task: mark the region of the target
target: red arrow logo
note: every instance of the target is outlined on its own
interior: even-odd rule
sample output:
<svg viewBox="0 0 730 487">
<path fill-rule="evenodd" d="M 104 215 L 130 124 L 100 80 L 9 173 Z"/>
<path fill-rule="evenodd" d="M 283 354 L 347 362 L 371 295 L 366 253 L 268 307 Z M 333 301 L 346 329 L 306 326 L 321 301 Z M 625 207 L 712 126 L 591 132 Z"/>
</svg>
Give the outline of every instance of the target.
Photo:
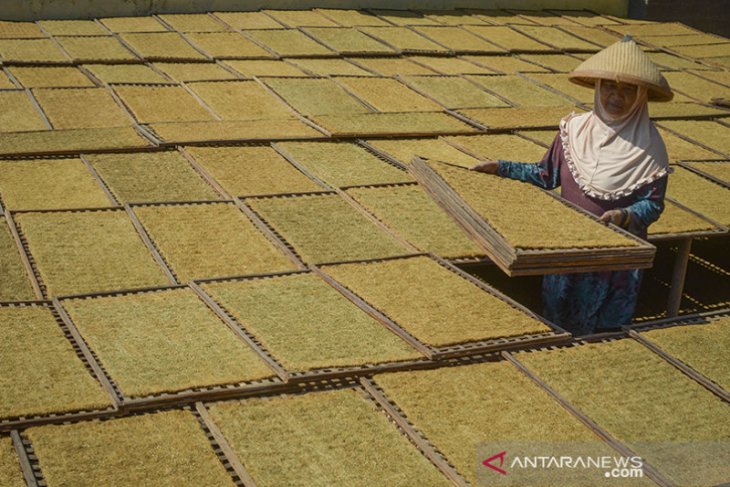
<svg viewBox="0 0 730 487">
<path fill-rule="evenodd" d="M 505 475 L 508 473 L 501 468 L 504 464 L 504 458 L 506 454 L 506 450 L 499 453 L 488 458 L 482 462 L 483 465 L 494 470 L 500 474 Z M 491 462 L 499 457 L 499 461 L 500 459 L 499 467 L 495 466 Z"/>
</svg>

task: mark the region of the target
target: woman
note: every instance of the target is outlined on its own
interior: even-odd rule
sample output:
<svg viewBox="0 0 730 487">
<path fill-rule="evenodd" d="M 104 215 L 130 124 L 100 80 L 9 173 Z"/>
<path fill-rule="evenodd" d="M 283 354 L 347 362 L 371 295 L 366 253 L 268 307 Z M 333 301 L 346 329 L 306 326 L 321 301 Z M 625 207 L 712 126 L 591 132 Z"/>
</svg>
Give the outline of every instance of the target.
<svg viewBox="0 0 730 487">
<path fill-rule="evenodd" d="M 578 115 L 571 113 L 560 122 L 560 130 L 542 161 L 534 164 L 503 161 L 484 161 L 471 169 L 528 182 L 550 190 L 560 185 L 562 197 L 598 216 L 601 221 L 622 227 L 642 238 L 646 238 L 648 226 L 658 219 L 664 207 L 664 197 L 669 169 L 667 152 L 660 135 L 649 118 L 647 101 L 669 101 L 673 96 L 668 84 L 656 65 L 645 55 L 631 38 L 627 36 L 584 62 L 569 75 L 571 81 L 581 85 L 595 87 L 593 111 Z M 578 336 L 631 323 L 635 308 L 641 279 L 640 270 L 546 275 L 543 280 L 543 294 L 546 318 Z"/>
</svg>

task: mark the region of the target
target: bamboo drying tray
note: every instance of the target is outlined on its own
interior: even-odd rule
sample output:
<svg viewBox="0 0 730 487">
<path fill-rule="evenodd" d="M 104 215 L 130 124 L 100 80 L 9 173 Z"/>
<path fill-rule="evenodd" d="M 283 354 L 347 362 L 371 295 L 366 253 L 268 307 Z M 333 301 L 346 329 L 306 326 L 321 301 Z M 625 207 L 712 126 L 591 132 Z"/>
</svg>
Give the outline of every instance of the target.
<svg viewBox="0 0 730 487">
<path fill-rule="evenodd" d="M 495 74 L 494 70 L 479 65 L 469 61 L 464 57 L 417 56 L 410 56 L 408 59 L 422 65 L 439 74 L 448 75 L 475 74 Z M 433 74 L 426 71 L 422 73 L 393 73 L 405 75 Z"/>
<path fill-rule="evenodd" d="M 515 133 L 527 139 L 529 139 L 536 142 L 541 145 L 545 147 L 549 147 L 553 142 L 558 135 L 559 131 L 556 129 L 554 130 L 538 130 L 520 131 Z"/>
<path fill-rule="evenodd" d="M 141 123 L 170 122 L 185 122 L 215 120 L 215 116 L 182 87 L 166 85 L 117 85 L 113 89 L 137 120 Z"/>
<path fill-rule="evenodd" d="M 117 17 L 101 18 L 99 20 L 106 28 L 115 33 L 142 32 L 142 33 L 159 32 L 163 32 L 167 31 L 167 27 L 158 21 L 156 17 L 151 16 L 147 17 Z"/>
<path fill-rule="evenodd" d="M 385 76 L 406 75 L 435 74 L 433 70 L 414 62 L 409 57 L 350 57 L 349 60 L 377 75 Z M 452 58 L 442 58 L 446 60 Z"/>
<path fill-rule="evenodd" d="M 216 59 L 266 59 L 275 57 L 272 53 L 253 42 L 237 32 L 201 32 L 197 33 L 187 33 L 184 35 L 195 44 L 206 54 L 210 57 Z"/>
<path fill-rule="evenodd" d="M 163 258 L 180 282 L 185 282 L 194 278 L 206 278 L 292 270 L 298 267 L 282 249 L 280 245 L 269 240 L 249 217 L 232 203 L 194 203 L 135 205 L 133 211 Z"/>
<path fill-rule="evenodd" d="M 661 123 L 662 127 L 669 129 L 690 140 L 696 142 L 700 145 L 709 149 L 730 157 L 730 126 L 725 125 L 712 121 L 665 121 Z"/>
<path fill-rule="evenodd" d="M 253 482 L 261 486 L 311 486 L 314 479 L 322 485 L 361 486 L 375 485 L 402 486 L 418 485 L 447 486 L 449 482 L 388 420 L 378 407 L 359 389 L 345 389 L 214 404 L 209 406 L 211 417 L 245 466 Z"/>
<path fill-rule="evenodd" d="M 84 156 L 119 203 L 209 200 L 220 199 L 220 195 L 212 188 L 179 152 L 174 151 L 103 154 L 92 154 Z"/>
<path fill-rule="evenodd" d="M 520 162 L 539 162 L 545 154 L 545 148 L 531 141 L 516 135 L 508 134 L 494 134 L 492 135 L 458 136 L 446 137 L 443 140 L 480 160 L 504 160 Z"/>
<path fill-rule="evenodd" d="M 499 54 L 506 53 L 506 50 L 488 41 L 457 26 L 419 26 L 414 28 L 415 31 L 440 44 L 448 48 L 455 53 L 460 54 Z"/>
<path fill-rule="evenodd" d="M 271 378 L 274 373 L 246 343 L 239 338 L 226 325 L 191 289 L 175 288 L 140 292 L 64 299 L 60 301 L 75 326 L 119 391 L 124 405 L 124 400 L 229 384 L 244 384 Z"/>
<path fill-rule="evenodd" d="M 140 56 L 140 57 L 149 61 L 163 61 L 167 60 L 188 61 L 204 60 L 208 58 L 192 46 L 177 32 L 156 32 L 152 33 L 123 33 L 118 36 Z"/>
<path fill-rule="evenodd" d="M 304 115 L 315 115 L 353 113 L 366 113 L 372 111 L 357 99 L 349 94 L 340 86 L 331 79 L 325 78 L 264 78 L 263 82 L 277 93 L 291 106 L 300 113 Z"/>
<path fill-rule="evenodd" d="M 221 64 L 231 68 L 245 77 L 250 78 L 256 76 L 304 77 L 308 77 L 308 74 L 303 71 L 292 64 L 281 60 L 227 60 Z M 296 58 L 300 60 L 305 58 Z"/>
<path fill-rule="evenodd" d="M 698 69 L 703 70 L 712 69 L 712 68 L 687 58 L 674 55 L 663 51 L 657 52 L 646 52 L 647 55 L 651 60 L 662 68 L 662 71 L 671 70 Z"/>
<path fill-rule="evenodd" d="M 306 35 L 302 32 L 296 29 L 270 29 L 266 30 L 250 30 L 242 31 L 245 35 L 263 47 L 280 56 L 293 57 L 334 57 L 336 53 Z"/>
<path fill-rule="evenodd" d="M 439 25 L 439 22 L 425 16 L 421 12 L 412 10 L 392 9 L 369 9 L 370 12 L 387 21 L 395 25 L 408 26 L 433 25 Z"/>
<path fill-rule="evenodd" d="M 108 209 L 99 210 L 55 211 L 18 213 L 14 215 L 25 251 L 31 258 L 31 263 L 45 295 L 49 296 L 159 285 L 168 283 L 162 270 L 155 262 L 124 210 Z"/>
<path fill-rule="evenodd" d="M 658 129 L 667 149 L 670 161 L 671 162 L 689 160 L 702 160 L 715 159 L 719 157 L 719 153 L 710 150 L 680 137 L 674 133 L 666 130 L 660 126 Z"/>
<path fill-rule="evenodd" d="M 510 276 L 566 272 L 643 268 L 651 266 L 656 249 L 652 246 L 616 227 L 609 228 L 599 223 L 597 218 L 544 190 L 516 181 L 503 179 L 443 163 L 414 158 L 411 168 L 416 178 L 436 201 L 467 231 L 501 269 Z M 535 218 L 532 208 L 540 208 L 542 216 Z M 558 221 L 562 223 L 557 228 L 553 223 Z M 538 229 L 541 224 L 548 225 L 543 229 Z M 546 216 L 554 211 L 554 216 Z"/>
<path fill-rule="evenodd" d="M 389 26 L 389 23 L 366 11 L 362 10 L 327 8 L 319 8 L 315 10 L 340 25 L 348 27 L 361 26 Z"/>
<path fill-rule="evenodd" d="M 511 106 L 503 100 L 482 89 L 465 79 L 457 76 L 408 76 L 401 78 L 404 83 L 443 106 L 450 109 L 493 107 L 506 107 Z"/>
<path fill-rule="evenodd" d="M 688 71 L 694 74 L 718 83 L 722 84 L 726 86 L 730 86 L 730 72 L 726 71 L 719 71 L 709 70 L 707 66 L 699 65 L 692 69 L 688 69 Z"/>
<path fill-rule="evenodd" d="M 227 26 L 214 17 L 206 14 L 164 14 L 157 17 L 174 30 L 187 33 L 190 32 L 194 33 L 203 32 L 217 32 L 229 30 Z"/>
<path fill-rule="evenodd" d="M 120 127 L 132 125 L 133 120 L 114 98 L 111 91 L 106 88 L 43 88 L 33 90 L 33 94 L 52 126 L 56 129 L 75 129 Z"/>
<path fill-rule="evenodd" d="M 668 23 L 649 23 L 643 24 L 613 25 L 607 28 L 614 31 L 622 35 L 642 36 L 663 35 L 689 35 L 699 32 L 691 28 L 678 22 Z"/>
<path fill-rule="evenodd" d="M 567 98 L 542 87 L 520 76 L 514 75 L 486 76 L 475 76 L 471 75 L 467 77 L 481 86 L 512 102 L 517 105 L 531 108 L 549 106 L 562 106 L 569 107 L 575 104 Z"/>
<path fill-rule="evenodd" d="M 672 48 L 673 51 L 680 55 L 686 56 L 703 60 L 711 61 L 715 59 L 719 59 L 730 56 L 730 42 L 719 44 L 692 46 L 677 46 Z"/>
<path fill-rule="evenodd" d="M 532 25 L 537 24 L 545 26 L 566 25 L 574 25 L 573 21 L 557 12 L 550 10 L 509 9 L 508 12 L 516 15 L 516 19 L 509 23 L 521 25 Z"/>
<path fill-rule="evenodd" d="M 490 25 L 507 25 L 515 23 L 522 24 L 534 24 L 536 23 L 503 9 L 485 9 L 479 8 L 477 9 L 471 8 L 469 9 L 460 9 L 463 11 L 473 16 L 481 19 L 486 23 Z"/>
<path fill-rule="evenodd" d="M 138 486 L 145 479 L 153 479 L 160 484 L 187 487 L 203 485 L 232 487 L 236 485 L 224 465 L 228 460 L 222 457 L 219 446 L 210 439 L 212 435 L 199 418 L 187 410 L 173 410 L 152 414 L 138 415 L 104 421 L 96 421 L 59 425 L 51 425 L 31 428 L 22 433 L 27 437 L 35 460 L 36 473 L 47 485 L 73 485 L 79 487 L 91 487 L 101 485 L 114 485 L 120 487 Z M 135 465 L 135 475 L 130 475 L 130 465 Z M 78 445 L 89 445 L 80 449 Z"/>
<path fill-rule="evenodd" d="M 680 119 L 684 120 L 697 119 L 707 119 L 726 116 L 730 113 L 726 110 L 703 104 L 692 102 L 649 102 L 649 111 L 651 118 L 655 120 L 670 119 Z"/>
<path fill-rule="evenodd" d="M 217 82 L 203 82 L 191 83 L 187 85 L 192 92 L 199 96 L 201 100 L 225 120 L 290 119 L 296 115 L 294 111 L 268 90 L 255 81 L 241 80 L 243 81 Z"/>
<path fill-rule="evenodd" d="M 675 167 L 674 171 L 670 176 L 670 182 L 666 194 L 680 203 L 723 225 L 730 225 L 730 198 L 730 189 L 705 178 L 682 167 Z"/>
<path fill-rule="evenodd" d="M 693 162 L 681 162 L 680 165 L 712 180 L 727 187 L 730 187 L 730 165 L 729 161 L 708 161 L 706 162 L 697 161 Z"/>
<path fill-rule="evenodd" d="M 251 145 L 227 147 L 220 146 L 202 147 L 186 147 L 185 149 L 204 170 L 208 174 L 230 195 L 243 197 L 295 193 L 319 192 L 323 189 L 295 167 L 268 145 Z"/>
<path fill-rule="evenodd" d="M 112 202 L 80 158 L 67 158 L 39 159 L 35 158 L 24 160 L 0 160 L 0 192 L 5 208 L 11 210 L 28 210 L 108 207 Z"/>
<path fill-rule="evenodd" d="M 674 90 L 677 90 L 693 98 L 706 103 L 713 98 L 721 98 L 730 99 L 730 87 L 716 83 L 684 71 L 668 71 L 663 74 Z"/>
<path fill-rule="evenodd" d="M 594 100 L 594 89 L 582 87 L 571 82 L 565 74 L 561 73 L 530 73 L 527 77 L 549 87 L 563 96 L 585 104 L 592 104 Z"/>
<path fill-rule="evenodd" d="M 380 228 L 337 194 L 330 193 L 317 195 L 285 196 L 266 198 L 247 199 L 246 203 L 307 263 L 315 263 L 385 257 L 407 254 L 407 250 L 400 242 Z"/>
<path fill-rule="evenodd" d="M 341 142 L 281 142 L 276 144 L 276 148 L 289 159 L 305 170 L 308 174 L 334 188 L 349 186 L 388 183 L 396 183 L 414 181 L 411 177 L 400 168 L 396 168 L 388 161 L 368 150 L 353 143 Z"/>
<path fill-rule="evenodd" d="M 651 349 L 663 356 L 673 364 L 679 365 L 680 370 L 699 381 L 711 390 L 715 390 L 717 395 L 726 399 L 730 398 L 730 372 L 726 362 L 723 358 L 730 339 L 730 320 L 726 311 L 704 318 L 679 317 L 675 322 L 659 324 L 649 324 L 633 326 L 631 334 L 641 342 L 649 345 Z"/>
<path fill-rule="evenodd" d="M 361 31 L 371 36 L 398 51 L 404 54 L 418 54 L 422 53 L 441 54 L 447 54 L 449 49 L 441 45 L 436 43 L 412 30 L 406 27 L 360 27 Z"/>
<path fill-rule="evenodd" d="M 157 62 L 152 67 L 168 77 L 178 82 L 226 80 L 234 80 L 239 77 L 218 63 L 209 63 L 171 62 L 167 63 Z"/>
<path fill-rule="evenodd" d="M 0 134 L 0 155 L 11 155 L 15 156 L 26 155 L 48 155 L 75 154 L 84 151 L 101 151 L 133 149 L 139 149 L 151 146 L 150 140 L 143 138 L 133 127 L 117 127 L 113 128 L 79 129 L 69 130 L 48 130 L 33 132 L 24 132 Z"/>
<path fill-rule="evenodd" d="M 561 30 L 597 45 L 603 47 L 607 47 L 620 40 L 620 36 L 619 36 L 600 28 L 587 26 L 563 25 L 559 27 Z"/>
<path fill-rule="evenodd" d="M 118 65 L 104 64 L 84 64 L 83 68 L 102 83 L 108 84 L 117 83 L 142 84 L 151 84 L 170 83 L 171 81 L 162 73 L 157 71 L 149 66 L 140 64 L 139 65 L 125 64 Z"/>
<path fill-rule="evenodd" d="M 284 25 L 291 28 L 300 27 L 337 27 L 338 24 L 315 10 L 273 10 L 267 9 L 261 11 Z"/>
<path fill-rule="evenodd" d="M 442 108 L 438 103 L 416 92 L 394 78 L 378 77 L 339 77 L 335 79 L 350 92 L 380 112 L 420 112 L 437 111 Z"/>
<path fill-rule="evenodd" d="M 50 128 L 35 103 L 29 91 L 19 90 L 12 90 L 8 91 L 0 91 L 0 132 L 14 132 L 37 131 L 44 130 Z"/>
<path fill-rule="evenodd" d="M 633 340 L 624 339 L 598 343 L 578 344 L 570 347 L 516 354 L 515 358 L 543 380 L 560 395 L 606 430 L 609 434 L 633 448 L 647 462 L 678 484 L 699 483 L 713 485 L 724 481 L 730 473 L 728 465 L 722 459 L 727 439 L 730 434 L 727 405 L 699 384 L 690 379 L 660 357 Z M 626 381 L 625 370 L 632 370 L 632 381 Z M 566 373 L 566 364 L 570 364 L 570 373 Z"/>
<path fill-rule="evenodd" d="M 354 28 L 332 27 L 321 27 L 319 28 L 309 27 L 302 30 L 307 34 L 322 44 L 341 55 L 395 55 L 398 51 L 378 41 Z"/>
<path fill-rule="evenodd" d="M 727 227 L 718 223 L 714 222 L 698 213 L 670 199 L 665 199 L 665 208 L 658 221 L 651 225 L 648 232 L 650 241 L 655 242 L 661 240 L 674 240 L 684 238 L 692 238 L 716 236 L 720 234 L 726 234 L 728 231 Z"/>
<path fill-rule="evenodd" d="M 220 281 L 208 281 L 200 284 L 201 288 L 213 298 L 218 306 L 228 315 L 243 332 L 249 334 L 258 351 L 277 365 L 276 369 L 282 379 L 291 382 L 368 373 L 406 367 L 424 357 L 356 305 L 345 298 L 316 274 L 311 272 L 266 275 Z"/>
<path fill-rule="evenodd" d="M 372 185 L 347 189 L 346 192 L 377 218 L 403 238 L 413 244 L 421 251 L 433 253 L 445 259 L 454 259 L 483 257 L 483 252 L 423 190 L 416 185 Z"/>
<path fill-rule="evenodd" d="M 0 21 L 0 39 L 5 39 L 42 38 L 46 36 L 36 23 L 30 22 Z"/>
<path fill-rule="evenodd" d="M 29 65 L 55 63 L 71 63 L 70 59 L 51 39 L 0 39 L 0 56 L 5 64 Z"/>
<path fill-rule="evenodd" d="M 7 301 L 26 301 L 35 299 L 41 296 L 35 294 L 34 287 L 31 282 L 30 277 L 32 270 L 26 268 L 23 258 L 9 226 L 10 224 L 6 217 L 0 217 L 0 266 L 3 270 L 3 278 L 0 282 L 0 302 Z"/>
<path fill-rule="evenodd" d="M 609 446 L 595 436 L 594 432 L 557 403 L 540 387 L 507 361 L 490 362 L 428 370 L 375 375 L 368 388 L 398 422 L 407 425 L 409 434 L 431 445 L 430 458 L 441 457 L 441 461 L 450 464 L 458 477 L 462 477 L 460 485 L 478 485 L 480 476 L 475 467 L 475 460 L 481 452 L 478 445 L 510 444 L 532 441 L 539 437 L 544 442 L 576 442 L 584 448 L 583 454 L 588 454 L 589 447 L 595 455 L 611 455 L 615 453 Z M 571 480 L 570 474 L 562 470 L 559 476 L 561 483 L 571 483 L 579 478 Z M 465 426 L 454 431 L 454 423 Z"/>
<path fill-rule="evenodd" d="M 45 32 L 53 36 L 110 36 L 109 32 L 93 20 L 42 20 L 37 23 Z"/>
<path fill-rule="evenodd" d="M 556 48 L 549 46 L 534 39 L 508 26 L 498 26 L 490 25 L 484 26 L 470 25 L 462 27 L 466 30 L 481 37 L 494 44 L 510 52 L 557 52 Z"/>
<path fill-rule="evenodd" d="M 486 130 L 491 129 L 497 131 L 503 131 L 509 129 L 553 129 L 557 130 L 561 119 L 572 112 L 582 113 L 583 109 L 566 106 L 557 106 L 555 107 L 524 107 L 500 108 L 460 109 L 457 113 Z"/>
<path fill-rule="evenodd" d="M 465 134 L 478 132 L 478 130 L 456 118 L 442 112 L 409 112 L 405 113 L 367 113 L 319 115 L 312 118 L 328 134 L 333 137 L 388 136 L 432 136 L 442 134 Z"/>
<path fill-rule="evenodd" d="M 41 303 L 19 305 L 0 304 L 0 321 L 3 330 L 2 351 L 3 359 L 0 365 L 4 385 L 0 392 L 0 428 L 4 429 L 22 422 L 57 415 L 81 414 L 101 410 L 109 410 L 113 405 L 79 347 L 52 307 Z"/>
<path fill-rule="evenodd" d="M 76 67 L 68 67 L 60 66 L 54 67 L 32 66 L 18 66 L 13 67 L 9 70 L 15 79 L 25 88 L 75 87 L 91 87 L 95 86 L 93 81 L 86 76 L 83 72 Z"/>
<path fill-rule="evenodd" d="M 390 158 L 395 162 L 405 168 L 409 165 L 414 156 L 418 156 L 423 158 L 447 161 L 452 164 L 466 167 L 470 167 L 480 162 L 476 158 L 459 150 L 452 145 L 446 142 L 444 138 L 412 139 L 386 139 L 376 140 L 372 139 L 367 141 L 366 145 Z"/>
<path fill-rule="evenodd" d="M 265 140 L 285 140 L 310 139 L 322 137 L 322 133 L 296 118 L 288 119 L 272 119 L 256 120 L 171 123 L 153 123 L 145 127 L 165 146 L 175 146 L 179 144 L 191 144 L 195 143 L 210 144 L 233 142 L 247 142 Z"/>
<path fill-rule="evenodd" d="M 524 54 L 519 56 L 519 58 L 546 68 L 555 72 L 566 73 L 571 71 L 577 67 L 582 62 L 581 59 L 565 54 Z"/>
<path fill-rule="evenodd" d="M 213 12 L 212 15 L 230 26 L 234 29 L 280 29 L 284 26 L 271 17 L 261 12 Z"/>
<path fill-rule="evenodd" d="M 55 39 L 63 49 L 72 59 L 75 63 L 94 62 L 112 62 L 116 63 L 133 62 L 139 61 L 139 58 L 132 53 L 114 37 L 85 37 L 59 37 Z"/>
<path fill-rule="evenodd" d="M 383 323 L 433 360 L 453 356 L 460 356 L 506 349 L 531 343 L 564 340 L 568 334 L 495 291 L 491 287 L 437 258 L 423 255 L 323 265 L 321 270 L 345 293 L 363 306 L 381 313 Z"/>
<path fill-rule="evenodd" d="M 25 480 L 23 471 L 21 469 L 21 464 L 17 453 L 14 447 L 13 439 L 9 436 L 0 436 L 0 484 L 9 487 L 24 487 L 27 485 Z"/>
<path fill-rule="evenodd" d="M 548 72 L 549 70 L 542 66 L 527 62 L 522 59 L 523 55 L 519 57 L 513 56 L 463 56 L 463 58 L 478 65 L 483 66 L 496 73 L 509 74 L 515 74 L 519 72 Z M 479 74 L 491 74 L 489 73 L 476 73 Z"/>
<path fill-rule="evenodd" d="M 372 73 L 354 63 L 344 59 L 338 58 L 297 58 L 288 60 L 289 63 L 304 71 L 312 73 L 315 76 L 371 76 Z"/>
<path fill-rule="evenodd" d="M 472 15 L 462 10 L 454 10 L 451 9 L 447 10 L 419 10 L 426 18 L 434 21 L 440 24 L 453 25 L 467 25 L 471 24 L 476 25 L 484 25 L 485 21 L 475 15 Z"/>
<path fill-rule="evenodd" d="M 0 67 L 0 89 L 14 89 L 19 87 L 14 81 L 10 79 L 6 71 L 3 71 Z"/>
<path fill-rule="evenodd" d="M 549 45 L 566 52 L 598 52 L 602 47 L 593 42 L 589 42 L 566 32 L 555 27 L 547 26 L 518 25 L 513 28 L 545 44 Z"/>
</svg>

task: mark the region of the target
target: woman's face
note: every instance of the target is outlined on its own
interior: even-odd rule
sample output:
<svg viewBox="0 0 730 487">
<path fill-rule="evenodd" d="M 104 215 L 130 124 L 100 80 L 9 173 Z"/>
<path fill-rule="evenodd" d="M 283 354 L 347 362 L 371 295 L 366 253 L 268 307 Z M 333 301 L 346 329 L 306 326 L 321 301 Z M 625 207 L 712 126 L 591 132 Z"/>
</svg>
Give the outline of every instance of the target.
<svg viewBox="0 0 730 487">
<path fill-rule="evenodd" d="M 600 98 L 604 107 L 609 114 L 614 117 L 619 118 L 628 113 L 636 100 L 638 89 L 637 85 L 618 82 L 610 80 L 601 80 L 600 85 Z"/>
</svg>

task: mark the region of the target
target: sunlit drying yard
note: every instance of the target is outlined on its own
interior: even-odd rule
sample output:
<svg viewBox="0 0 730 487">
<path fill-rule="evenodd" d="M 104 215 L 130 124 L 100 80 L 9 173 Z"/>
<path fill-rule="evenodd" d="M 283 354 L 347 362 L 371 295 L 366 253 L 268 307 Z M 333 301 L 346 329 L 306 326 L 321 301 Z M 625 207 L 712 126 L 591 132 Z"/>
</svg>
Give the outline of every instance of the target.
<svg viewBox="0 0 730 487">
<path fill-rule="evenodd" d="M 511 485 L 480 462 L 517 442 L 585 442 L 593 455 L 642 457 L 643 477 L 626 479 L 564 477 L 554 471 L 534 485 L 611 485 L 711 486 L 730 483 L 730 40 L 675 22 L 652 22 L 581 10 L 401 10 L 316 8 L 303 10 L 218 11 L 72 20 L 0 21 L 0 487 L 41 486 L 376 486 Z M 663 215 L 644 241 L 571 206 L 550 191 L 466 170 L 483 159 L 538 162 L 555 137 L 562 116 L 592 110 L 594 91 L 567 82 L 567 72 L 628 33 L 661 69 L 675 93 L 673 101 L 648 107 L 666 144 L 672 168 Z M 553 272 L 646 268 L 634 324 L 578 338 L 541 316 L 540 277 Z M 465 205 L 436 199 L 445 186 Z M 469 234 L 477 214 L 484 231 Z"/>
</svg>

